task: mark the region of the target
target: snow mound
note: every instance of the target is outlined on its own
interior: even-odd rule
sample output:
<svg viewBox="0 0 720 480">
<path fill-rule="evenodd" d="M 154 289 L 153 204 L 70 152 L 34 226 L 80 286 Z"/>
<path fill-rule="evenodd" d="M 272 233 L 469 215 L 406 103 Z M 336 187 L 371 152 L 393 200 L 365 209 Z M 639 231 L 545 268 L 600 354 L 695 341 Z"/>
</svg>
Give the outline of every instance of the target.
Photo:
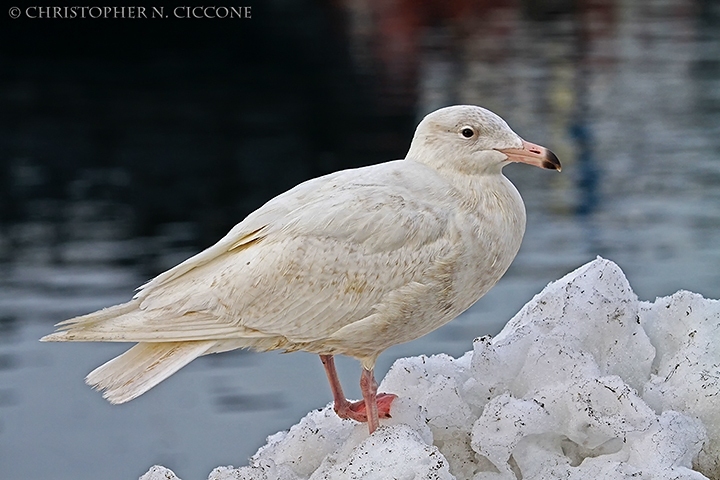
<svg viewBox="0 0 720 480">
<path fill-rule="evenodd" d="M 400 396 L 392 405 L 393 418 L 382 422 L 382 427 L 369 437 L 365 425 L 337 418 L 330 406 L 310 413 L 287 432 L 276 433 L 242 468 L 217 467 L 208 480 L 435 479 L 509 480 L 524 479 L 720 479 L 720 302 L 682 291 L 651 303 L 638 301 L 619 266 L 600 257 L 546 287 L 519 312 L 495 338 L 485 337 L 474 340 L 473 350 L 457 359 L 444 355 L 398 359 L 379 388 Z M 176 480 L 172 471 L 156 465 L 141 480 Z"/>
</svg>

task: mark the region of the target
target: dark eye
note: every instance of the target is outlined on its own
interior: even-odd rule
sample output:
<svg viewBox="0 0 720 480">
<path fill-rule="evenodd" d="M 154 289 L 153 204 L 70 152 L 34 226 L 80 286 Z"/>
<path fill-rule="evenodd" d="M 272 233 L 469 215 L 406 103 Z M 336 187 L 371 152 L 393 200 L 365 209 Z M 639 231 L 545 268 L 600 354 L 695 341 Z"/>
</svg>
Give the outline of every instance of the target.
<svg viewBox="0 0 720 480">
<path fill-rule="evenodd" d="M 475 132 L 471 127 L 463 127 L 462 131 L 461 129 L 461 134 L 466 138 L 470 138 L 474 136 Z"/>
</svg>

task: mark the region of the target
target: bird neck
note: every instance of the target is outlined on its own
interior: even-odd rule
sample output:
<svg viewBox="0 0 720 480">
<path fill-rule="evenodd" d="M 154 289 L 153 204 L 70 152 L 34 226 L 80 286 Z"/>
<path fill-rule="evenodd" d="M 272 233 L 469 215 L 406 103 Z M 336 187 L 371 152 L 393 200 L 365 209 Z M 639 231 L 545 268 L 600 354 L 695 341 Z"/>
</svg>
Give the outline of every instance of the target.
<svg viewBox="0 0 720 480">
<path fill-rule="evenodd" d="M 485 175 L 492 176 L 502 175 L 501 171 L 507 160 L 505 155 L 495 150 L 480 150 L 467 155 L 460 155 L 455 148 L 448 148 L 446 144 L 435 141 L 434 137 L 428 136 L 414 139 L 407 154 L 406 158 L 426 165 L 438 171 L 443 176 L 453 176 L 457 174 L 473 176 L 481 176 Z"/>
<path fill-rule="evenodd" d="M 499 171 L 493 173 L 486 172 L 479 175 L 469 175 L 455 172 L 450 175 L 444 175 L 455 188 L 455 194 L 465 207 L 470 210 L 497 211 L 506 212 L 509 216 L 518 216 L 511 221 L 524 225 L 525 219 L 525 209 L 521 196 L 513 184 Z"/>
</svg>

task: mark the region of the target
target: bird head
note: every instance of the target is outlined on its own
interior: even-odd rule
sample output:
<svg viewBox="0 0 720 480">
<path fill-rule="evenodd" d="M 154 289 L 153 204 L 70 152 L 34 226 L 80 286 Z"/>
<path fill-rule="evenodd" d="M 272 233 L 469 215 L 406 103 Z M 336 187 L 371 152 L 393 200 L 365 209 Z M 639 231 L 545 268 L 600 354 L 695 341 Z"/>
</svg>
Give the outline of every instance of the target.
<svg viewBox="0 0 720 480">
<path fill-rule="evenodd" d="M 467 174 L 498 173 L 507 164 L 513 162 L 525 163 L 546 169 L 561 170 L 561 165 L 556 155 L 546 148 L 526 141 L 514 132 L 502 118 L 488 110 L 478 106 L 460 105 L 442 108 L 427 115 L 420 123 L 417 128 L 406 158 L 423 163 L 439 170 L 450 168 Z"/>
</svg>

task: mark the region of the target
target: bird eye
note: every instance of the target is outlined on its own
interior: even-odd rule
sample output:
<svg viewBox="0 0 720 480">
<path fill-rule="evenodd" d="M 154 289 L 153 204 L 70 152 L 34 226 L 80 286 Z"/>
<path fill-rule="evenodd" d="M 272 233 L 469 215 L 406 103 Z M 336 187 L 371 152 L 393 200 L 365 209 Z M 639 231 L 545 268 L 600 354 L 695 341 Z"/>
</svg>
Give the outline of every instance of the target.
<svg viewBox="0 0 720 480">
<path fill-rule="evenodd" d="M 475 132 L 473 128 L 469 127 L 465 126 L 467 127 L 463 127 L 461 131 L 462 136 L 466 138 L 470 138 L 474 136 L 475 134 Z"/>
</svg>

